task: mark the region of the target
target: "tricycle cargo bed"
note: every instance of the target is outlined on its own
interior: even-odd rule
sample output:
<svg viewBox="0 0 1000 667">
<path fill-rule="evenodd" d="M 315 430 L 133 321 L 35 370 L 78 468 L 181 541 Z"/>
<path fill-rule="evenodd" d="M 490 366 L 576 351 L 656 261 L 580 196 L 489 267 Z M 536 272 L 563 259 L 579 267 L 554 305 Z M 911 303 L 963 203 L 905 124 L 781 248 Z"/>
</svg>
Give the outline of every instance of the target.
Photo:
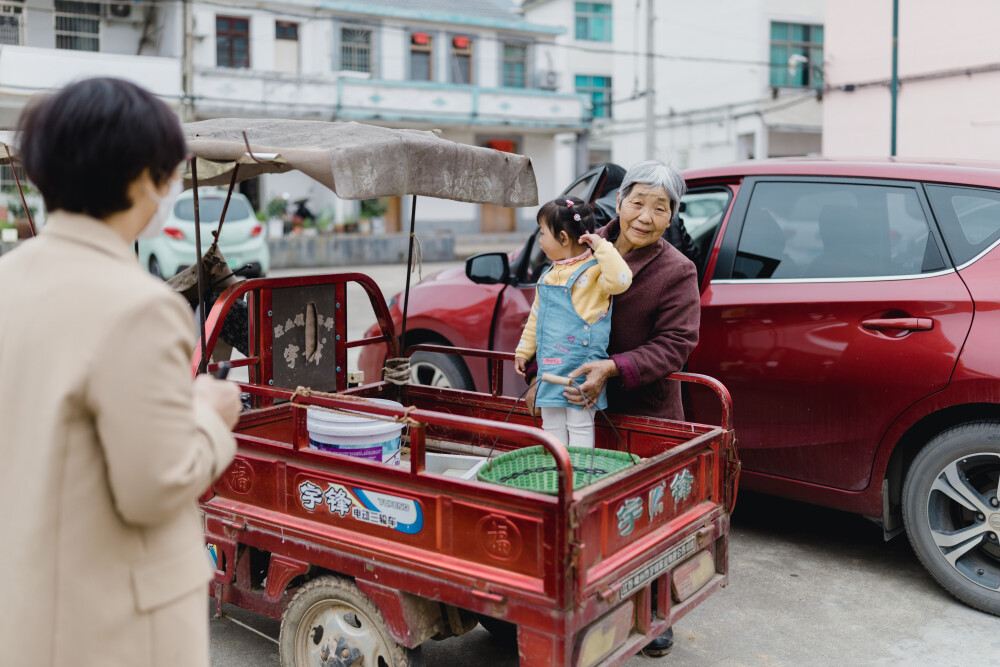
<svg viewBox="0 0 1000 667">
<path fill-rule="evenodd" d="M 708 385 L 723 403 L 722 427 L 624 415 L 597 421 L 597 448 L 630 452 L 642 458 L 636 464 L 574 490 L 568 451 L 534 424 L 523 403 L 512 397 L 408 384 L 374 382 L 330 392 L 275 387 L 270 369 L 274 322 L 251 323 L 251 382 L 241 384 L 252 399 L 236 430 L 238 457 L 203 498 L 207 541 L 216 546 L 218 567 L 213 585 L 215 597 L 279 619 L 293 595 L 308 582 L 327 575 L 349 578 L 378 608 L 395 643 L 412 649 L 429 638 L 469 630 L 469 612 L 517 624 L 521 663 L 527 665 L 610 665 L 622 662 L 727 582 L 727 535 L 738 467 L 726 391 L 712 379 L 678 374 L 677 379 Z M 404 425 L 407 456 L 401 467 L 311 447 L 307 419 L 307 410 L 359 414 Z M 446 454 L 494 456 L 532 446 L 545 448 L 559 469 L 554 495 L 446 473 L 428 462 Z M 290 288 L 279 281 L 256 281 L 248 310 L 259 316 L 273 311 L 273 288 Z M 343 282 L 368 280 L 354 275 L 326 277 L 335 296 L 344 299 Z M 464 351 L 499 365 L 504 355 Z M 392 345 L 394 332 L 362 342 Z M 337 335 L 344 323 L 335 316 L 331 332 Z M 209 320 L 225 318 L 218 304 Z M 393 398 L 400 407 L 368 398 Z M 312 303 L 320 298 L 315 290 L 306 296 Z M 345 358 L 338 344 L 332 357 Z"/>
</svg>

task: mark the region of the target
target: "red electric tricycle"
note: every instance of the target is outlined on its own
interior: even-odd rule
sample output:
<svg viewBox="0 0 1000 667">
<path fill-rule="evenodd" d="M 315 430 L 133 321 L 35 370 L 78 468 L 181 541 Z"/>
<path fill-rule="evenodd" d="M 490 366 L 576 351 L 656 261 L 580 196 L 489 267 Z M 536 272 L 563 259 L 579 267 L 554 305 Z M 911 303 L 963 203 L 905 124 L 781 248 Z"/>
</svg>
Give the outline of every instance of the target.
<svg viewBox="0 0 1000 667">
<path fill-rule="evenodd" d="M 214 546 L 217 568 L 211 587 L 220 614 L 224 602 L 281 620 L 279 651 L 283 665 L 420 665 L 422 643 L 465 633 L 481 623 L 494 634 L 515 636 L 522 666 L 618 665 L 727 583 L 729 516 L 735 500 L 739 468 L 728 391 L 713 378 L 678 372 L 671 378 L 712 390 L 719 400 L 719 426 L 624 415 L 598 419 L 597 448 L 590 458 L 572 453 L 536 426 L 515 388 L 505 393 L 500 368 L 513 354 L 426 345 L 405 347 L 405 333 L 396 331 L 380 289 L 360 272 L 323 275 L 248 280 L 230 285 L 205 312 L 203 335 L 192 370 L 212 373 L 224 363 L 246 368 L 247 380 L 239 383 L 248 403 L 234 432 L 240 448 L 235 459 L 202 499 L 207 542 Z M 242 175 L 299 168 L 349 198 L 415 193 L 511 206 L 535 203 L 534 181 L 527 158 L 443 141 L 432 135 L 342 123 L 284 122 L 280 135 L 269 135 L 249 120 L 192 123 L 185 127 L 196 160 L 189 177 L 234 185 Z M 492 379 L 489 394 L 409 383 L 406 371 L 360 382 L 348 369 L 348 350 L 370 345 L 385 346 L 388 358 L 399 360 L 401 350 L 463 355 L 467 362 L 485 364 Z M 317 413 L 360 416 L 401 429 L 401 461 L 370 460 L 317 447 L 310 433 Z M 478 183 L 450 173 L 450 189 L 402 176 L 390 186 L 373 184 L 380 172 L 370 146 L 352 136 L 402 132 L 397 146 L 380 146 L 381 167 L 402 174 L 452 165 L 463 173 L 481 175 Z M 366 296 L 380 326 L 380 334 L 349 341 L 346 302 L 360 293 Z M 246 357 L 233 361 L 220 338 L 236 310 L 246 322 Z M 333 125 L 346 143 L 323 144 L 316 134 Z M 544 484 L 526 487 L 517 483 L 544 468 Z M 422 143 L 414 162 L 405 148 L 414 136 Z M 522 466 L 502 479 L 501 463 L 515 460 Z M 350 190 L 351 178 L 361 183 L 369 176 L 368 191 Z M 330 160 L 316 159 L 326 149 Z"/>
</svg>

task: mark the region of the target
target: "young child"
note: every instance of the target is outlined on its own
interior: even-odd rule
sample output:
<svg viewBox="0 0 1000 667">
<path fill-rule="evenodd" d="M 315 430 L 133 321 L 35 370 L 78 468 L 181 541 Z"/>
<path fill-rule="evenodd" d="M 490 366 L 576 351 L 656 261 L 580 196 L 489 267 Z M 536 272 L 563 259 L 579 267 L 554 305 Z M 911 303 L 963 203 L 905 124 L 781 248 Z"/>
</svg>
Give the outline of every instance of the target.
<svg viewBox="0 0 1000 667">
<path fill-rule="evenodd" d="M 540 229 L 538 243 L 553 265 L 539 277 L 534 302 L 516 351 L 515 368 L 520 375 L 524 375 L 527 362 L 533 355 L 537 358 L 539 379 L 544 372 L 565 376 L 585 362 L 606 359 L 610 332 L 611 296 L 626 291 L 633 277 L 625 261 L 610 242 L 594 234 L 595 219 L 591 209 L 578 198 L 560 198 L 542 205 L 537 216 Z M 594 447 L 594 408 L 571 405 L 562 394 L 567 387 L 538 381 L 535 404 L 541 408 L 543 428 L 565 444 L 582 447 Z M 596 406 L 604 409 L 608 403 L 603 389 Z"/>
</svg>

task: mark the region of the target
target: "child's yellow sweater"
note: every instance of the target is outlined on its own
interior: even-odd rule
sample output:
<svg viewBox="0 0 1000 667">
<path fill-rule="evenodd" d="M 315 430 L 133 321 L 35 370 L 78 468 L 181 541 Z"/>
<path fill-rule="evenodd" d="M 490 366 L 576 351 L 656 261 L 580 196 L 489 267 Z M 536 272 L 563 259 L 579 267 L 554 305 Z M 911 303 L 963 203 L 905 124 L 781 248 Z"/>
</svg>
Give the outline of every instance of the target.
<svg viewBox="0 0 1000 667">
<path fill-rule="evenodd" d="M 632 274 L 627 264 L 612 243 L 602 238 L 592 254 L 598 263 L 584 272 L 577 280 L 571 294 L 573 304 L 578 314 L 589 323 L 595 322 L 607 314 L 612 295 L 623 293 L 632 282 Z M 537 289 L 536 295 L 519 343 L 515 352 L 517 357 L 531 360 L 536 350 L 536 329 L 539 304 Z M 581 264 L 590 260 L 592 256 L 588 254 L 573 263 L 554 264 L 551 270 L 544 276 L 544 284 L 553 285 L 564 285 Z"/>
</svg>

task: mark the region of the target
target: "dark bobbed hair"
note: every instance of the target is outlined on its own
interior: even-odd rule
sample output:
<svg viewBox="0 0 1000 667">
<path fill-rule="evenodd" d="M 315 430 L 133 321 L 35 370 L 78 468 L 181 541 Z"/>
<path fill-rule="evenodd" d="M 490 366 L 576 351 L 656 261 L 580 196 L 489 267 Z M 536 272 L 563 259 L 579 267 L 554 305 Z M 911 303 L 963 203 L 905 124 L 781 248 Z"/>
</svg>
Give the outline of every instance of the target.
<svg viewBox="0 0 1000 667">
<path fill-rule="evenodd" d="M 159 186 L 167 181 L 186 154 L 184 137 L 177 117 L 166 104 L 141 87 L 124 80 L 112 78 L 91 78 L 68 85 L 56 93 L 34 98 L 21 114 L 18 125 L 20 132 L 19 150 L 26 174 L 42 194 L 47 209 L 83 213 L 102 219 L 133 206 L 127 194 L 127 187 L 147 169 L 154 183 Z"/>
<path fill-rule="evenodd" d="M 593 210 L 579 198 L 562 196 L 542 205 L 538 211 L 537 218 L 539 225 L 544 224 L 556 238 L 563 230 L 576 243 L 581 235 L 594 232 L 596 228 L 596 222 Z"/>
</svg>

